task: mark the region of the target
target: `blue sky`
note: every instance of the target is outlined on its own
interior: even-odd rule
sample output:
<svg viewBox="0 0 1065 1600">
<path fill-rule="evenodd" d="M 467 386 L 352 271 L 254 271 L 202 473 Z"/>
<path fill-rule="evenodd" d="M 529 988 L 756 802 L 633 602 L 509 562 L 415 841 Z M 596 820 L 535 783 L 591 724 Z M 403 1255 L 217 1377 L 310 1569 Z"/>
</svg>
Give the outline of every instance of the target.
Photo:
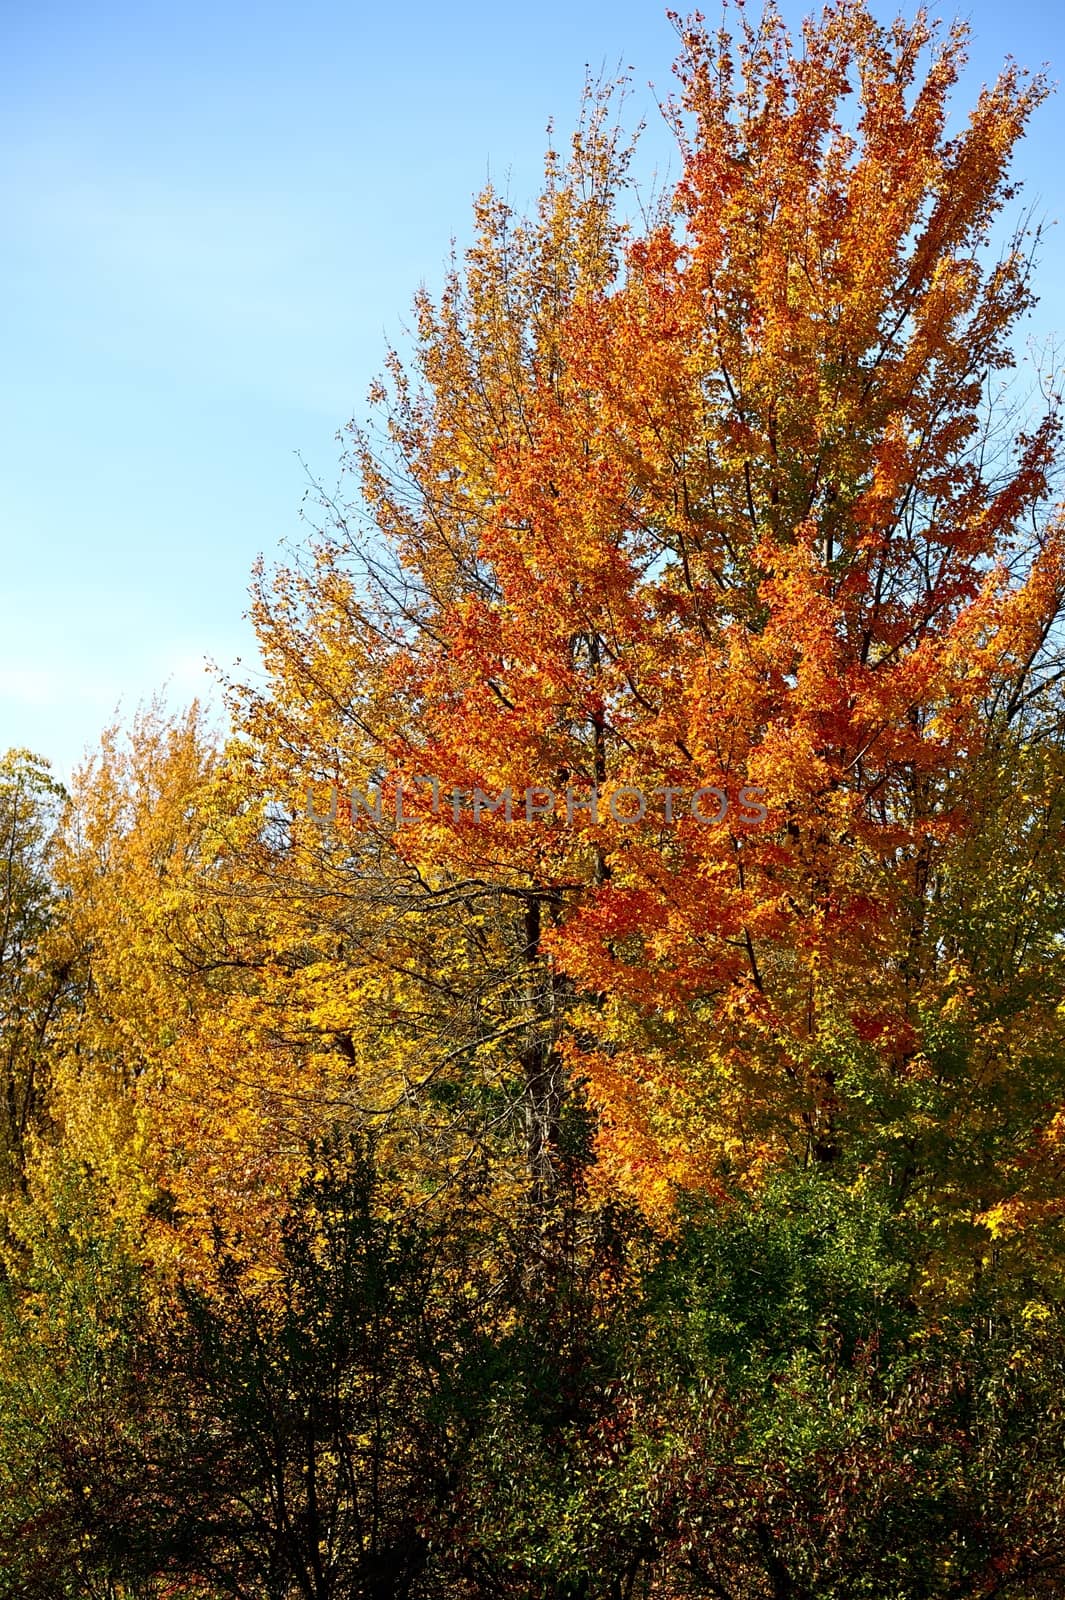
<svg viewBox="0 0 1065 1600">
<path fill-rule="evenodd" d="M 668 93 L 676 39 L 660 5 L 626 0 L 553 0 L 520 9 L 485 3 L 395 6 L 234 4 L 10 0 L 0 11 L 0 298 L 4 323 L 0 414 L 0 748 L 24 744 L 49 757 L 64 777 L 120 706 L 124 717 L 166 682 L 175 705 L 212 690 L 202 660 L 254 662 L 254 639 L 242 617 L 253 558 L 280 559 L 280 541 L 304 538 L 299 512 L 308 467 L 333 485 L 341 448 L 334 435 L 351 416 L 365 417 L 365 392 L 420 283 L 439 284 L 452 235 L 466 240 L 472 195 L 490 174 L 522 205 L 536 193 L 549 115 L 564 136 L 575 118 L 585 66 L 635 69 L 631 116 L 651 119 L 641 171 L 669 156 L 647 79 Z M 1006 53 L 1065 79 L 1065 15 L 1057 5 L 979 3 L 966 12 L 975 34 L 963 99 L 994 75 Z M 1060 91 L 1037 118 L 1015 166 L 1042 215 L 1065 218 L 1065 102 Z M 1060 227 L 1049 233 L 1038 281 L 1044 303 L 1027 332 L 1065 331 L 1065 244 Z"/>
</svg>

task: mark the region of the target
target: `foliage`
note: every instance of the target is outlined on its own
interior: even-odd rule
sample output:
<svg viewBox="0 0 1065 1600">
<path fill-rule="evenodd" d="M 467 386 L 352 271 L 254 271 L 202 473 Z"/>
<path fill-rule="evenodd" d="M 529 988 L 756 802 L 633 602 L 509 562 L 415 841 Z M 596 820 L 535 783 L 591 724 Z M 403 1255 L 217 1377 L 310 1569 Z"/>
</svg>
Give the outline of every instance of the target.
<svg viewBox="0 0 1065 1600">
<path fill-rule="evenodd" d="M 390 385 L 375 388 L 384 437 L 354 431 L 351 456 L 363 507 L 329 502 L 312 560 L 260 581 L 254 612 L 272 682 L 233 701 L 263 779 L 299 805 L 308 781 L 403 794 L 403 826 L 390 831 L 356 803 L 333 848 L 373 867 L 366 986 L 377 1002 L 380 940 L 421 999 L 426 981 L 410 933 L 446 907 L 451 925 L 493 924 L 471 966 L 445 935 L 434 948 L 459 1013 L 491 996 L 459 1048 L 464 1059 L 515 1023 L 529 1030 L 521 1072 L 500 1090 L 521 1102 L 532 1186 L 550 1185 L 560 1107 L 581 1083 L 595 1110 L 601 1177 L 662 1217 L 679 1189 L 713 1186 L 720 1163 L 838 1157 L 844 1128 L 870 1135 L 869 1094 L 847 1098 L 824 1049 L 837 1030 L 866 1044 L 881 1099 L 923 1072 L 937 1013 L 961 972 L 932 914 L 996 848 L 976 794 L 1001 781 L 991 756 L 1058 729 L 1062 530 L 1051 488 L 1060 421 L 1052 381 L 1045 410 L 1025 428 L 992 387 L 1014 360 L 1009 337 L 1031 302 L 1032 235 L 1021 226 L 997 261 L 988 249 L 1010 185 L 1009 156 L 1046 87 L 1011 67 L 979 99 L 963 132 L 946 134 L 948 99 L 964 58 L 964 29 L 940 36 L 924 16 L 882 27 L 860 6 L 833 6 L 793 44 L 776 12 L 713 37 L 697 19 L 681 25 L 680 100 L 669 108 L 683 168 L 671 201 L 635 232 L 619 217 L 629 149 L 609 124 L 609 94 L 591 97 L 567 166 L 552 153 L 538 216 L 522 225 L 490 190 L 478 206 L 479 238 L 435 305 L 419 296 L 414 372 L 389 357 Z M 624 788 L 683 797 L 710 785 L 734 796 L 748 784 L 765 792 L 765 821 L 701 826 L 682 797 L 670 823 L 659 799 L 641 820 L 618 820 L 608 802 Z M 450 790 L 523 793 L 533 784 L 570 798 L 568 817 L 473 816 L 446 803 Z M 303 895 L 332 902 L 337 859 L 316 860 L 314 825 L 295 817 Z M 404 1085 L 417 1101 L 457 1042 L 429 1037 L 425 1078 Z M 1041 1072 L 1058 1049 L 1057 1019 L 1032 1013 Z M 332 991 L 362 958 L 348 947 L 319 971 Z"/>
<path fill-rule="evenodd" d="M 231 731 L 153 701 L 60 788 L 42 758 L 13 750 L 0 769 L 0 1600 L 683 1600 L 1043 1600 L 1065 1586 L 1063 1475 L 1065 1016 L 1063 548 L 1057 374 L 1027 403 L 1006 388 L 1018 322 L 1030 306 L 1038 230 L 1022 219 L 997 257 L 1013 152 L 1047 87 L 1010 64 L 950 134 L 965 28 L 875 20 L 861 0 L 835 0 L 794 39 L 773 7 L 717 30 L 678 17 L 677 185 L 645 208 L 629 205 L 632 146 L 612 119 L 623 85 L 590 86 L 568 157 L 549 150 L 540 200 L 524 220 L 489 188 L 438 300 L 418 294 L 412 367 L 390 351 L 370 425 L 350 433 L 356 504 L 331 499 L 306 553 L 252 587 L 265 679 L 230 688 Z M 730 803 L 715 822 L 688 799 L 721 791 Z"/>
<path fill-rule="evenodd" d="M 72 961 L 61 940 L 49 940 L 57 894 L 51 874 L 57 815 L 65 791 L 51 776 L 48 762 L 24 750 L 10 750 L 0 762 L 0 882 L 0 1132 L 0 1187 L 21 1179 L 26 1145 L 40 1112 L 47 1047 L 72 988 Z"/>
</svg>

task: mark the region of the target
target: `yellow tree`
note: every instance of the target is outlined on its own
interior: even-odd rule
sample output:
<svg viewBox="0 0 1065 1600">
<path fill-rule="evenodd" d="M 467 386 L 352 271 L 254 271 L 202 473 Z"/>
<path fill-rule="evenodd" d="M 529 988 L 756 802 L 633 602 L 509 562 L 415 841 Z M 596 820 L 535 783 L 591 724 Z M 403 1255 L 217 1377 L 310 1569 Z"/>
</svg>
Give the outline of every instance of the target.
<svg viewBox="0 0 1065 1600">
<path fill-rule="evenodd" d="M 55 1159 L 82 1162 L 112 1198 L 118 1215 L 162 1261 L 187 1253 L 206 1261 L 213 1219 L 260 1237 L 267 1255 L 272 1202 L 282 1203 L 287 1177 L 305 1164 L 298 1096 L 289 1092 L 298 1075 L 298 1057 L 256 1026 L 255 996 L 262 959 L 256 940 L 263 916 L 246 912 L 232 860 L 239 845 L 256 836 L 263 819 L 248 807 L 197 705 L 176 716 L 155 702 L 125 731 L 112 727 L 97 752 L 74 776 L 56 851 L 56 880 L 64 899 L 63 934 L 78 964 L 82 994 L 54 1044 L 49 1108 L 60 1150 Z M 38 1158 L 43 1172 L 53 1157 L 45 1147 Z"/>
</svg>

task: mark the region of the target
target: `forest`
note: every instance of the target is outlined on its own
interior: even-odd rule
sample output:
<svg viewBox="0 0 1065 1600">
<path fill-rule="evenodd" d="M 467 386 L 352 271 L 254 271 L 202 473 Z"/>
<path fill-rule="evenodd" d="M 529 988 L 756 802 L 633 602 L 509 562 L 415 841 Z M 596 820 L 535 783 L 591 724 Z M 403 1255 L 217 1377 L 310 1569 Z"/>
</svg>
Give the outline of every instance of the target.
<svg viewBox="0 0 1065 1600">
<path fill-rule="evenodd" d="M 719 28 L 677 16 L 676 93 L 664 103 L 679 175 L 658 194 L 639 194 L 623 81 L 590 81 L 571 142 L 547 151 L 539 199 L 522 214 L 489 186 L 440 292 L 415 295 L 411 357 L 387 349 L 369 423 L 342 434 L 344 495 L 313 490 L 290 564 L 254 570 L 250 594 L 262 670 L 225 680 L 226 725 L 150 699 L 61 785 L 44 754 L 13 748 L 0 768 L 0 1600 L 1044 1600 L 1065 1594 L 1065 535 L 1059 377 L 1051 357 L 1025 377 L 1017 345 L 1035 296 L 1041 224 L 1022 204 L 1011 164 L 1049 85 L 1015 64 L 959 106 L 967 32 L 926 15 L 880 23 L 862 0 L 835 0 L 800 30 L 733 5 Z"/>
</svg>

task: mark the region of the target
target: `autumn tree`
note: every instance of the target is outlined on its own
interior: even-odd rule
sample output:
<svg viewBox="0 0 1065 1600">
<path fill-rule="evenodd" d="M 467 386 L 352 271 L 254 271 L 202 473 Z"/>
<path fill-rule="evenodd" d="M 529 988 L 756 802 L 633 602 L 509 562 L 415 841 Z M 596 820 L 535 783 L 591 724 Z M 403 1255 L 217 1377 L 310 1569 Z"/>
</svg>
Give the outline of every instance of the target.
<svg viewBox="0 0 1065 1600">
<path fill-rule="evenodd" d="M 73 776 L 53 866 L 63 901 L 62 932 L 79 965 L 81 995 L 52 1042 L 48 1109 L 55 1139 L 67 1156 L 93 1172 L 132 1236 L 172 1267 L 188 1253 L 202 1255 L 215 1217 L 234 1225 L 240 1215 L 251 1218 L 262 1256 L 268 1255 L 268 1224 L 306 1163 L 305 1138 L 320 1125 L 300 1118 L 297 1056 L 263 1025 L 258 994 L 263 966 L 275 972 L 284 960 L 275 928 L 259 907 L 246 910 L 234 857 L 264 826 L 261 813 L 232 782 L 199 706 L 176 715 L 156 701 L 138 713 L 128 729 L 108 729 L 97 752 Z"/>
<path fill-rule="evenodd" d="M 363 509 L 330 503 L 311 562 L 259 580 L 255 613 L 273 685 L 242 697 L 243 723 L 266 778 L 300 810 L 309 780 L 402 796 L 403 826 L 383 826 L 356 802 L 342 848 L 383 853 L 410 885 L 402 916 L 414 926 L 440 904 L 467 918 L 493 894 L 510 919 L 507 1017 L 527 1028 L 510 1083 L 535 1193 L 550 1185 L 563 1106 L 582 1083 L 598 1116 L 600 1173 L 656 1206 L 730 1162 L 836 1160 L 873 1102 L 937 1072 L 930 1026 L 957 968 L 931 911 L 991 842 L 971 794 L 989 740 L 1034 714 L 1056 727 L 1062 532 L 1051 488 L 1059 431 L 1056 393 L 1025 423 L 995 387 L 1014 362 L 1013 335 L 1033 299 L 1030 277 L 1039 232 L 1023 222 L 1000 242 L 1011 154 L 1046 86 L 1009 65 L 951 136 L 948 97 L 964 60 L 965 28 L 940 32 L 924 15 L 885 26 L 853 4 L 832 6 L 793 40 L 774 10 L 719 34 L 680 20 L 679 96 L 666 107 L 683 165 L 674 193 L 637 228 L 621 217 L 629 151 L 609 122 L 609 96 L 593 97 L 567 166 L 552 151 L 537 213 L 521 222 L 492 190 L 477 204 L 477 239 L 436 302 L 420 294 L 413 373 L 390 355 L 384 439 L 353 429 L 351 458 Z M 1059 1103 L 1054 1021 L 1047 1020 L 1044 1098 Z M 470 801 L 512 790 L 513 821 Z M 525 815 L 528 786 L 554 791 L 555 808 Z M 1017 1066 L 999 1054 L 990 1070 L 1002 1082 Z"/>
</svg>

